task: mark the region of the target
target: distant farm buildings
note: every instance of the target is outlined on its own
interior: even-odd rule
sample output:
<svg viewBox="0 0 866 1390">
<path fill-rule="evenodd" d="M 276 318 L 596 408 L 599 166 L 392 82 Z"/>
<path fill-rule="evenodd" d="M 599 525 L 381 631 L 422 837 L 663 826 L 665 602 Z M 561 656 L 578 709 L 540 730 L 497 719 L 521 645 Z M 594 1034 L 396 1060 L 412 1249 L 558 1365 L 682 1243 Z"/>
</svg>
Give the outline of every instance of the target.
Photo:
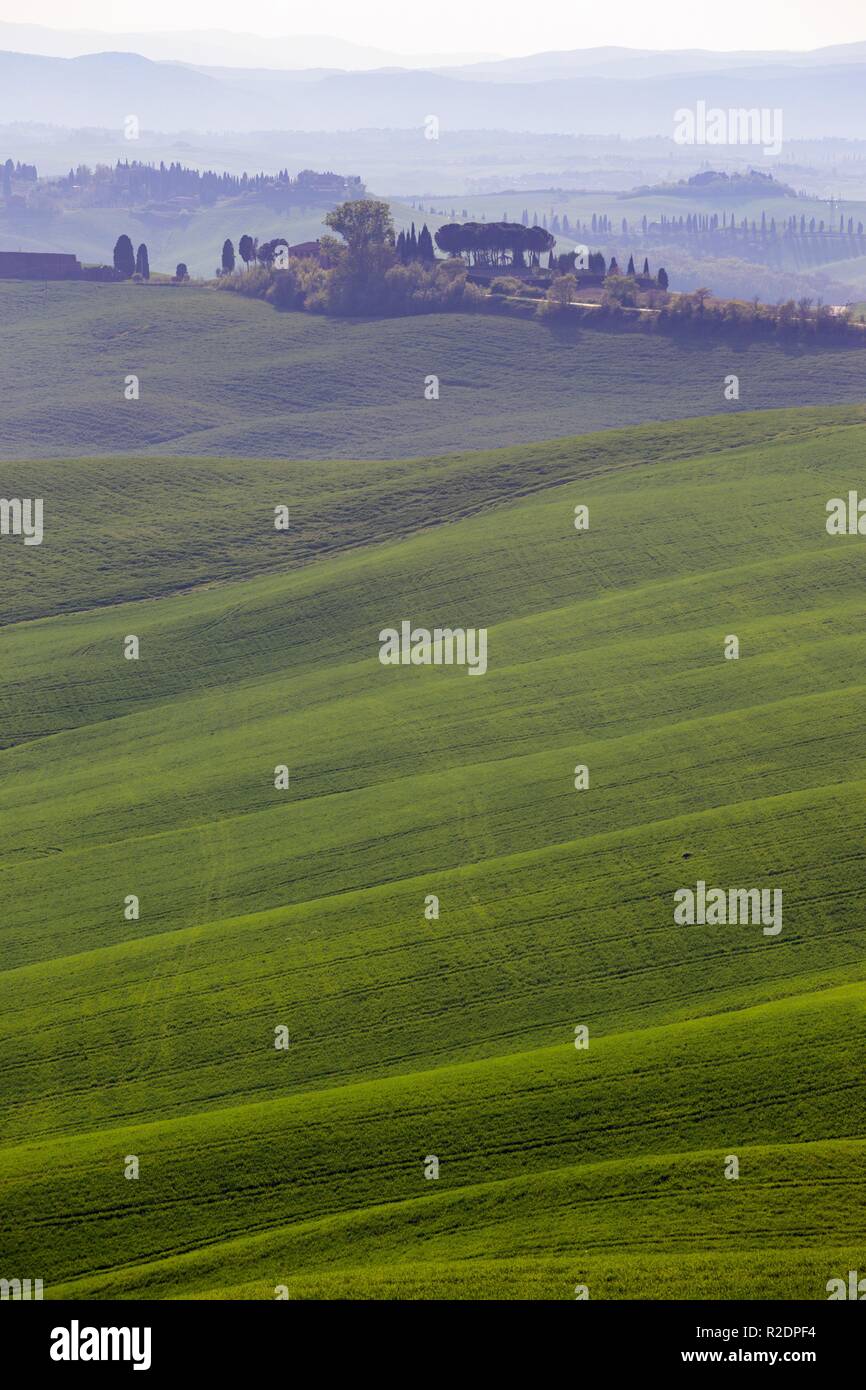
<svg viewBox="0 0 866 1390">
<path fill-rule="evenodd" d="M 116 281 L 123 278 L 113 266 L 83 266 L 74 255 L 69 253 L 7 252 L 0 251 L 0 279 L 10 279 L 48 281 L 67 281 L 78 280 L 107 282 Z"/>
<path fill-rule="evenodd" d="M 82 278 L 82 266 L 74 255 L 65 253 L 7 252 L 0 251 L 0 278 L 35 280 L 70 280 Z"/>
<path fill-rule="evenodd" d="M 318 260 L 321 255 L 321 248 L 318 240 L 300 243 L 293 246 L 289 246 L 288 253 L 290 257 L 302 259 L 305 258 Z"/>
</svg>

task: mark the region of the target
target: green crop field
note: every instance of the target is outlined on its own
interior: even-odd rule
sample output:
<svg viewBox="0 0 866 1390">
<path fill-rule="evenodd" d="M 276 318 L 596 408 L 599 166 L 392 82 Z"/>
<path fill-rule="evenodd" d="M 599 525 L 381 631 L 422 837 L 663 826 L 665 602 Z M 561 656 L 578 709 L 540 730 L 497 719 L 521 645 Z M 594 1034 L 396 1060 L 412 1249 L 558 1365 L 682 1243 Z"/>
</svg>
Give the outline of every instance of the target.
<svg viewBox="0 0 866 1390">
<path fill-rule="evenodd" d="M 279 313 L 264 303 L 204 287 L 20 283 L 0 281 L 0 376 L 14 385 L 4 399 L 0 459 L 128 453 L 296 459 L 380 459 L 519 444 L 658 420 L 798 405 L 858 403 L 864 395 L 866 351 L 860 342 L 803 347 L 709 337 L 700 340 L 473 314 L 366 320 L 329 319 L 302 313 Z M 740 400 L 726 405 L 722 388 L 730 372 L 740 377 Z M 425 379 L 432 373 L 440 378 L 440 400 L 425 400 Z M 140 399 L 124 400 L 126 377 L 139 377 Z"/>
<path fill-rule="evenodd" d="M 863 1264 L 866 1103 L 862 1040 L 866 993 L 865 538 L 827 535 L 825 504 L 861 481 L 866 406 L 733 413 L 523 444 L 520 401 L 488 441 L 510 446 L 415 458 L 421 411 L 452 413 L 448 400 L 415 404 L 423 369 L 468 377 L 485 427 L 496 366 L 478 359 L 473 319 L 337 325 L 193 290 L 183 312 L 221 316 L 221 345 L 237 345 L 238 379 L 209 377 L 203 339 L 175 332 L 178 297 L 154 290 L 134 332 L 105 293 L 52 292 L 25 365 L 41 360 L 17 446 L 59 392 L 57 427 L 101 447 L 102 457 L 3 464 L 1 492 L 45 498 L 43 545 L 4 536 L 4 624 L 0 630 L 0 856 L 5 946 L 0 985 L 0 1190 L 4 1268 L 44 1280 L 46 1298 L 547 1298 L 725 1298 L 826 1298 L 827 1281 Z M 488 629 L 488 671 L 380 664 L 379 632 L 402 623 Z M 287 461 L 276 422 L 309 410 L 317 378 L 323 409 L 342 413 L 349 442 L 402 441 L 405 460 Z M 672 895 L 699 882 L 781 889 L 783 927 L 675 925 Z M 539 372 L 538 344 L 569 361 L 576 420 L 586 406 L 576 362 L 605 352 L 604 334 L 561 345 L 540 326 L 479 319 L 486 332 L 527 333 L 527 374 Z M 110 329 L 97 364 L 99 402 L 70 419 L 77 384 L 52 377 L 57 332 L 86 345 Z M 713 400 L 730 352 L 614 338 L 626 350 L 676 354 L 680 403 L 703 371 Z M 139 454 L 120 456 L 109 383 L 141 366 Z M 199 426 L 224 391 L 237 417 L 248 392 L 250 426 Z M 744 381 L 790 367 L 792 386 L 804 363 L 767 348 Z M 291 398 L 271 423 L 258 423 L 275 387 L 268 363 Z M 227 457 L 168 456 L 222 440 Z M 288 533 L 273 528 L 279 505 L 292 511 Z M 255 313 L 260 335 L 254 360 L 246 327 Z M 621 365 L 621 402 L 639 388 Z M 740 638 L 740 660 L 723 659 L 729 635 Z M 589 506 L 589 529 L 574 529 L 577 505 Z M 128 636 L 140 639 L 139 660 L 123 658 Z M 149 372 L 166 373 L 147 404 Z"/>
</svg>

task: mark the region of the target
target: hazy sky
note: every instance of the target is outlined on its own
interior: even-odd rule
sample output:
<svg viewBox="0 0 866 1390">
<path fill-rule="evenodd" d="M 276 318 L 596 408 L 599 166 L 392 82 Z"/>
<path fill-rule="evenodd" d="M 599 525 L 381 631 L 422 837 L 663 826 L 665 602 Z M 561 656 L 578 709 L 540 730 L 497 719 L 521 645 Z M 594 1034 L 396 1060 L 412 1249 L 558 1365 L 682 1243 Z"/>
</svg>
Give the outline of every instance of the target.
<svg viewBox="0 0 866 1390">
<path fill-rule="evenodd" d="M 486 51 L 505 55 L 612 44 L 633 47 L 674 48 L 807 48 L 866 39 L 866 0 L 719 0 L 617 0 L 612 4 L 589 4 L 571 0 L 546 0 L 539 6 L 516 0 L 486 0 L 473 4 L 463 0 L 429 0 L 419 5 L 400 0 L 331 0 L 320 8 L 285 0 L 260 0 L 246 8 L 233 0 L 148 0 L 144 6 L 121 0 L 29 0 L 24 8 L 18 0 L 0 0 L 0 19 L 65 28 L 102 28 L 116 31 L 211 28 L 280 35 L 325 34 L 404 53 Z"/>
</svg>

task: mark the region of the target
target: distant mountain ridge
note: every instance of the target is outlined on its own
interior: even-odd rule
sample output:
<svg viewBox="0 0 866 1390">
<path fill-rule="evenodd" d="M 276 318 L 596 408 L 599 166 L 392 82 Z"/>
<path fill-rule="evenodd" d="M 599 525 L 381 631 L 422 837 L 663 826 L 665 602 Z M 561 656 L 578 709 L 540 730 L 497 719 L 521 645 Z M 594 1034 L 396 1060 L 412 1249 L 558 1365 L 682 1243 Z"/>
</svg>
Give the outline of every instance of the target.
<svg viewBox="0 0 866 1390">
<path fill-rule="evenodd" d="M 752 68 L 811 68 L 866 63 L 866 41 L 806 51 L 786 50 L 771 51 L 747 50 L 724 52 L 696 49 L 646 50 L 615 46 L 565 51 L 547 51 L 516 58 L 488 60 L 451 67 L 446 70 L 456 75 L 477 80 L 531 81 L 543 76 L 550 78 L 584 75 L 627 78 L 649 77 L 700 72 L 721 72 Z"/>
<path fill-rule="evenodd" d="M 159 62 L 174 61 L 206 66 L 270 67 L 279 69 L 334 68 L 341 70 L 360 70 L 388 66 L 415 68 L 420 66 L 468 63 L 488 59 L 489 55 L 450 53 L 422 55 L 402 54 L 325 35 L 270 36 L 215 29 L 180 31 L 124 32 L 83 29 L 63 30 L 29 24 L 0 22 L 0 49 L 50 57 L 72 58 L 105 51 L 131 51 Z"/>
<path fill-rule="evenodd" d="M 274 36 L 217 29 L 139 32 L 109 31 L 82 28 L 58 29 L 40 25 L 0 21 L 0 50 L 48 57 L 71 58 L 106 52 L 134 52 L 153 61 L 182 63 L 199 68 L 232 68 L 265 74 L 317 70 L 364 71 L 387 68 L 434 70 L 478 81 L 528 81 L 584 75 L 631 78 L 773 66 L 803 68 L 866 63 L 866 41 L 828 46 L 812 50 L 769 50 L 641 49 L 618 45 L 558 51 L 552 50 L 505 58 L 488 54 L 458 53 L 405 54 L 322 34 Z"/>
<path fill-rule="evenodd" d="M 448 73 L 402 69 L 383 71 L 267 74 L 208 71 L 128 53 L 103 53 L 68 59 L 0 51 L 0 123 L 28 122 L 63 126 L 117 128 L 120 142 L 126 117 L 136 115 L 142 129 L 153 131 L 329 131 L 371 129 L 418 129 L 420 158 L 429 143 L 423 140 L 423 126 L 431 112 L 439 118 L 441 140 L 455 130 L 494 130 L 568 134 L 673 135 L 675 111 L 704 102 L 707 107 L 781 109 L 785 138 L 866 137 L 866 62 L 841 62 L 831 66 L 746 66 L 732 71 L 685 73 L 631 78 L 597 76 L 541 77 L 532 82 L 478 80 Z"/>
</svg>

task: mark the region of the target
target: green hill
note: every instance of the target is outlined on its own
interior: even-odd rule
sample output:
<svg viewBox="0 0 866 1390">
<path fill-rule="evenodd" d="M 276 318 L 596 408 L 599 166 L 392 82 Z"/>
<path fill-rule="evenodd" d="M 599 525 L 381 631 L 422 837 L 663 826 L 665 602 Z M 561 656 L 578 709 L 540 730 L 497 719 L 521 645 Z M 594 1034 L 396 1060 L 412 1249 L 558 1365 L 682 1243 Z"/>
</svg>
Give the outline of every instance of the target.
<svg viewBox="0 0 866 1390">
<path fill-rule="evenodd" d="M 111 265 L 114 246 L 120 233 L 128 234 L 136 247 L 143 241 L 148 247 L 151 270 L 173 275 L 178 262 L 183 261 L 195 277 L 211 277 L 220 263 L 222 244 L 228 236 L 236 247 L 243 234 L 255 235 L 261 241 L 284 236 L 293 244 L 317 238 L 326 232 L 322 209 L 301 208 L 279 212 L 252 198 L 240 197 L 213 207 L 186 212 L 153 212 L 106 207 L 60 208 L 49 213 L 28 210 L 0 211 L 0 250 L 18 250 L 72 252 L 84 264 Z"/>
<path fill-rule="evenodd" d="M 5 401 L 0 458 L 115 456 L 120 452 L 265 459 L 390 458 L 517 445 L 633 424 L 795 405 L 852 403 L 863 400 L 864 347 L 858 342 L 802 348 L 759 342 L 736 344 L 718 337 L 680 339 L 477 314 L 378 320 L 329 319 L 301 313 L 280 314 L 263 303 L 203 287 L 20 283 L 0 281 L 0 371 L 15 387 Z M 726 404 L 722 390 L 730 372 L 740 376 L 740 400 Z M 425 400 L 425 379 L 432 373 L 440 378 L 440 399 Z M 125 380 L 131 373 L 140 379 L 140 399 L 124 399 Z"/>
<path fill-rule="evenodd" d="M 5 539 L 0 850 L 6 949 L 0 983 L 0 1182 L 6 1215 L 3 1265 L 46 1280 L 46 1296 L 118 1297 L 349 1297 L 572 1298 L 579 1283 L 594 1297 L 826 1298 L 826 1282 L 863 1260 L 865 790 L 863 642 L 865 541 L 826 534 L 825 501 L 858 485 L 865 411 L 847 407 L 747 414 L 619 431 L 522 448 L 387 464 L 141 457 L 3 466 L 3 485 L 46 496 L 44 545 Z M 488 672 L 380 664 L 378 633 L 401 622 L 488 628 Z M 784 927 L 674 925 L 673 893 L 698 882 L 782 889 Z M 275 504 L 294 512 L 288 535 L 273 530 Z M 140 638 L 140 661 L 122 659 L 127 634 Z M 729 633 L 740 636 L 740 661 L 722 659 Z M 576 504 L 590 506 L 590 529 L 573 528 Z M 589 766 L 590 788 L 574 790 L 575 764 Z M 291 769 L 288 791 L 273 786 L 279 764 Z M 574 1048 L 575 1026 L 589 1027 L 589 1049 Z M 439 1180 L 424 1180 L 427 1156 L 439 1157 Z M 129 894 L 140 898 L 140 919 L 123 916 Z M 723 1176 L 730 1154 L 740 1158 L 739 1181 Z M 141 1162 L 137 1181 L 123 1178 L 130 1154 Z M 407 325 L 429 337 L 442 321 Z"/>
</svg>

